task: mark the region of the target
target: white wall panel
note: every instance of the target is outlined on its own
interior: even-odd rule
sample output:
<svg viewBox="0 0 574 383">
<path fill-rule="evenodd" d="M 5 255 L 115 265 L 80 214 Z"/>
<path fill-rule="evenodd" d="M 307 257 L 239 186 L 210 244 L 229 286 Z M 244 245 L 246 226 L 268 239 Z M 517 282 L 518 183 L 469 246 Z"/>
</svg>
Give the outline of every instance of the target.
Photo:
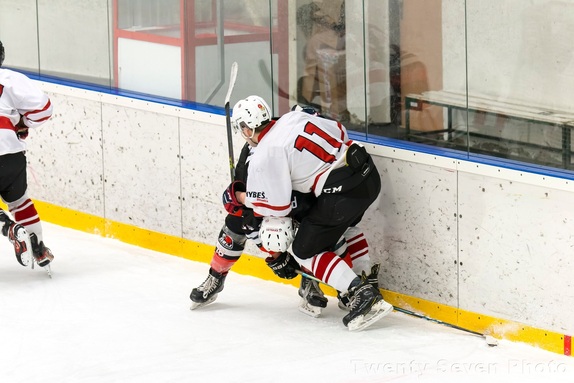
<svg viewBox="0 0 574 383">
<path fill-rule="evenodd" d="M 382 179 L 382 190 L 379 198 L 370 208 L 364 218 L 361 226 L 365 228 L 372 252 L 372 258 L 381 262 L 381 286 L 387 289 L 450 305 L 456 305 L 457 291 L 456 204 L 456 172 L 449 168 L 418 164 L 412 162 L 378 156 L 376 164 Z"/>
<path fill-rule="evenodd" d="M 179 154 L 178 118 L 120 106 L 103 104 L 102 110 L 104 153 L 105 200 L 105 217 L 111 220 L 177 236 L 181 235 L 180 167 Z"/>
<path fill-rule="evenodd" d="M 33 198 L 50 202 L 54 204 L 98 216 L 104 216 L 103 205 L 104 201 L 102 171 L 101 102 L 54 93 L 48 93 L 54 108 L 54 114 L 51 120 L 31 132 L 27 140 L 28 144 L 27 156 L 29 165 L 28 170 L 29 195 Z"/>
<path fill-rule="evenodd" d="M 572 279 L 574 240 L 574 209 L 572 205 L 572 193 L 565 191 L 513 181 L 460 172 L 459 176 L 460 250 L 460 306 L 467 310 L 510 319 L 542 328 L 570 332 L 574 331 L 574 311 L 565 308 L 574 306 L 574 285 Z"/>
<path fill-rule="evenodd" d="M 216 126 L 206 123 L 182 119 L 180 136 L 182 161 L 181 165 L 182 193 L 184 200 L 182 208 L 183 220 L 183 238 L 215 245 L 216 239 L 225 217 L 225 212 L 222 205 L 221 196 L 222 192 L 230 183 L 229 167 L 225 120 L 221 119 L 222 125 Z"/>
<path fill-rule="evenodd" d="M 572 278 L 574 239 L 574 209 L 571 202 L 574 191 L 574 181 L 389 147 L 370 145 L 366 146 L 373 155 L 382 179 L 381 195 L 366 213 L 361 224 L 370 243 L 372 260 L 382 263 L 380 279 L 382 288 L 471 311 L 521 322 L 533 326 L 566 333 L 574 332 L 574 314 L 568 308 L 574 305 Z M 50 84 L 42 84 L 52 97 L 55 113 L 52 120 L 31 134 L 29 139 L 30 189 L 33 198 L 142 228 L 213 245 L 225 216 L 221 203 L 221 194 L 229 182 L 227 141 L 224 117 L 132 99 Z M 234 136 L 235 159 L 239 154 L 243 140 Z M 251 244 L 245 251 L 250 254 L 261 255 Z"/>
</svg>

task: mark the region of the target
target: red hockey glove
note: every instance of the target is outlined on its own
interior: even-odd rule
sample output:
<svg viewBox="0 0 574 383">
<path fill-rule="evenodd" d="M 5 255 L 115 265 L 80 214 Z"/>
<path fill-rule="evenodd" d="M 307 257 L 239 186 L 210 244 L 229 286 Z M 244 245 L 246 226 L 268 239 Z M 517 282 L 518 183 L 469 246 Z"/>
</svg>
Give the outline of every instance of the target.
<svg viewBox="0 0 574 383">
<path fill-rule="evenodd" d="M 23 118 L 22 115 L 19 121 L 17 125 L 16 123 L 16 132 L 19 139 L 26 139 L 28 135 L 29 131 L 29 128 L 25 125 L 23 121 Z"/>
<path fill-rule="evenodd" d="M 17 133 L 18 138 L 23 140 L 27 138 L 29 133 L 29 128 L 25 127 L 26 128 L 18 128 Z"/>
<path fill-rule="evenodd" d="M 236 216 L 242 216 L 243 211 L 243 205 L 237 201 L 236 197 L 235 192 L 245 192 L 246 188 L 245 183 L 241 181 L 233 181 L 224 192 L 222 196 L 222 200 L 225 210 L 230 214 Z"/>
</svg>

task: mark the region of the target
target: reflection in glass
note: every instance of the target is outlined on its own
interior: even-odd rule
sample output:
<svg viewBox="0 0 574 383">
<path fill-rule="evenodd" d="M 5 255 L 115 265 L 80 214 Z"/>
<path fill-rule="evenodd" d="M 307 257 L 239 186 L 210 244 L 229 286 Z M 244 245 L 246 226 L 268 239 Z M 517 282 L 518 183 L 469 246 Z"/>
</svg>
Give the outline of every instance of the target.
<svg viewBox="0 0 574 383">
<path fill-rule="evenodd" d="M 136 32 L 142 32 L 173 37 L 180 37 L 180 0 L 118 0 L 118 28 Z"/>
<path fill-rule="evenodd" d="M 574 55 L 568 37 L 574 33 L 574 3 L 566 0 L 385 0 L 233 0 L 103 0 L 79 1 L 35 0 L 0 0 L 0 20 L 0 35 L 7 51 L 5 66 L 35 73 L 180 100 L 222 106 L 230 64 L 236 60 L 241 68 L 235 94 L 238 98 L 257 93 L 268 100 L 278 115 L 285 112 L 296 102 L 311 105 L 328 117 L 337 119 L 365 138 L 386 137 L 410 142 L 420 149 L 422 145 L 459 150 L 471 157 L 482 155 L 563 169 L 572 169 L 572 131 L 574 124 Z"/>
</svg>

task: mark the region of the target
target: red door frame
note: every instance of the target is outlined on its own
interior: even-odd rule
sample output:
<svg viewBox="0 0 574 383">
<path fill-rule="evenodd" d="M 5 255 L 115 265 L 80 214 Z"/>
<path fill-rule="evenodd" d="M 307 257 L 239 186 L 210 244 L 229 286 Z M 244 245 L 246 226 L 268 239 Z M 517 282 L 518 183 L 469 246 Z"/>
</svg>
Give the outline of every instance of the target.
<svg viewBox="0 0 574 383">
<path fill-rule="evenodd" d="M 195 101 L 196 89 L 196 48 L 200 46 L 213 45 L 217 44 L 217 34 L 207 34 L 195 35 L 198 25 L 195 20 L 195 0 L 180 0 L 180 37 L 171 37 L 143 32 L 137 32 L 120 29 L 118 25 L 118 0 L 113 0 L 112 16 L 113 20 L 113 82 L 116 88 L 119 88 L 118 40 L 122 38 L 156 43 L 166 45 L 176 46 L 181 49 L 182 87 L 182 99 Z M 250 33 L 233 36 L 224 36 L 224 44 L 229 44 L 249 42 L 271 40 L 271 52 L 278 55 L 278 85 L 280 89 L 289 89 L 289 60 L 283 58 L 288 58 L 288 1 L 278 1 L 278 28 L 270 33 L 266 28 L 226 23 L 226 26 L 246 31 Z M 289 99 L 282 97 L 279 100 L 279 111 L 287 111 L 289 107 Z M 212 14 L 216 15 L 215 0 L 212 4 L 213 10 Z M 214 24 L 216 20 L 211 20 L 210 24 Z"/>
</svg>

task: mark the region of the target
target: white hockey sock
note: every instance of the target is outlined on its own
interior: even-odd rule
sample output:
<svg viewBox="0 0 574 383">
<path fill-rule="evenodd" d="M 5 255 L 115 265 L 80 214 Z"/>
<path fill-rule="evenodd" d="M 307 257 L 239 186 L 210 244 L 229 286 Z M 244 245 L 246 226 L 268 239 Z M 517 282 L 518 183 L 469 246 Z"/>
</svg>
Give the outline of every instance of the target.
<svg viewBox="0 0 574 383">
<path fill-rule="evenodd" d="M 298 258 L 297 259 L 301 265 L 312 271 L 313 275 L 334 288 L 339 291 L 344 292 L 348 289 L 350 284 L 357 276 L 345 261 L 333 252 L 323 252 L 311 258 L 303 260 Z"/>
</svg>

